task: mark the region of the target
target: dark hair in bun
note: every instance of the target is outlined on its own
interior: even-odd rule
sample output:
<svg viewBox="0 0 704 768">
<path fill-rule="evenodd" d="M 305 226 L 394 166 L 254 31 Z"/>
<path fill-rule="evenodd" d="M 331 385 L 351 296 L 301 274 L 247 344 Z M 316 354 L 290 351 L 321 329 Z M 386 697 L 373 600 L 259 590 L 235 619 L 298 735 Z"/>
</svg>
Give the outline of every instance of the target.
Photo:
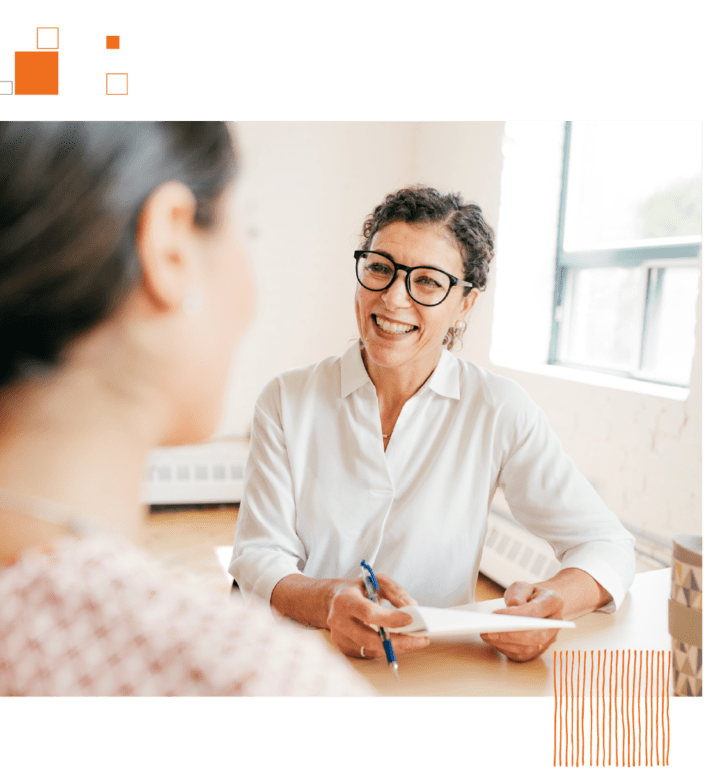
<svg viewBox="0 0 704 768">
<path fill-rule="evenodd" d="M 165 181 L 178 180 L 189 186 L 197 201 L 196 224 L 207 228 L 214 220 L 220 195 L 236 173 L 236 159 L 229 130 L 224 123 L 116 122 L 105 123 L 1 122 L 0 127 L 0 389 L 18 381 L 30 366 L 55 366 L 68 343 L 109 316 L 117 308 L 140 277 L 140 265 L 134 240 L 141 210 L 151 193 Z"/>
</svg>

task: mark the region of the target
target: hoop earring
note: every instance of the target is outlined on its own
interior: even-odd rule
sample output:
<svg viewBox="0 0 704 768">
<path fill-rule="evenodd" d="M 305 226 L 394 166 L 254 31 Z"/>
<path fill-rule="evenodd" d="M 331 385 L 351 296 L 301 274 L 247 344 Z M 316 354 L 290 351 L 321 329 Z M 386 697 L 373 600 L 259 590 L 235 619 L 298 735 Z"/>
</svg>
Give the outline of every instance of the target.
<svg viewBox="0 0 704 768">
<path fill-rule="evenodd" d="M 448 350 L 452 349 L 455 343 L 460 341 L 467 327 L 466 321 L 460 321 L 460 322 L 449 328 L 443 340 L 442 344 L 447 346 Z"/>
</svg>

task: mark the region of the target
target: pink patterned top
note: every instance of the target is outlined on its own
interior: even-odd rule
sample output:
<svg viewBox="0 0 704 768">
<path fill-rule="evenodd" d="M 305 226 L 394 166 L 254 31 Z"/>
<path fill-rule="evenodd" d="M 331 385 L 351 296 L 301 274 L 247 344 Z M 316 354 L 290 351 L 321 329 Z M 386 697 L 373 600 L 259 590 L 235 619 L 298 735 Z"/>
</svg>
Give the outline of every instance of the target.
<svg viewBox="0 0 704 768">
<path fill-rule="evenodd" d="M 0 570 L 0 695 L 48 696 L 79 695 L 201 696 L 222 695 L 371 695 L 372 690 L 339 655 L 327 647 L 324 640 L 272 615 L 268 608 L 236 602 L 225 596 L 195 593 L 173 582 L 143 553 L 121 539 L 93 535 L 78 539 L 63 538 L 50 553 L 28 553 L 14 565 Z"/>
</svg>

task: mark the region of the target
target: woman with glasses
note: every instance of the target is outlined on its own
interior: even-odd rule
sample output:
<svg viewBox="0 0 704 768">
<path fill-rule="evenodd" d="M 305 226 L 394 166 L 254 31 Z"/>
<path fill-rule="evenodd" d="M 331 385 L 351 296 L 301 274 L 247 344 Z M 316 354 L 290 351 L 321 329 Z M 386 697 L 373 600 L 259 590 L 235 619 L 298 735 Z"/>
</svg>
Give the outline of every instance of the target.
<svg viewBox="0 0 704 768">
<path fill-rule="evenodd" d="M 543 414 L 518 385 L 449 353 L 463 334 L 471 310 L 486 285 L 495 239 L 478 206 L 464 203 L 461 197 L 418 186 L 390 194 L 364 223 L 362 250 L 353 253 L 357 280 L 355 309 L 360 338 L 342 355 L 278 375 L 264 388 L 255 408 L 250 455 L 230 572 L 246 595 L 257 595 L 283 614 L 305 624 L 328 628 L 341 651 L 355 657 L 380 657 L 385 653 L 373 625 L 395 629 L 411 621 L 407 615 L 368 601 L 359 574 L 363 558 L 379 573 L 380 595 L 396 607 L 412 604 L 443 607 L 472 602 L 491 500 L 499 486 L 520 523 L 551 543 L 563 567 L 554 577 L 540 584 L 515 583 L 506 591 L 507 612 L 541 617 L 574 618 L 596 609 L 615 610 L 629 588 L 634 572 L 633 540 L 564 453 Z M 514 660 L 528 660 L 540 654 L 554 641 L 557 631 L 490 634 L 483 639 Z M 396 636 L 396 654 L 426 646 L 427 638 Z"/>
</svg>

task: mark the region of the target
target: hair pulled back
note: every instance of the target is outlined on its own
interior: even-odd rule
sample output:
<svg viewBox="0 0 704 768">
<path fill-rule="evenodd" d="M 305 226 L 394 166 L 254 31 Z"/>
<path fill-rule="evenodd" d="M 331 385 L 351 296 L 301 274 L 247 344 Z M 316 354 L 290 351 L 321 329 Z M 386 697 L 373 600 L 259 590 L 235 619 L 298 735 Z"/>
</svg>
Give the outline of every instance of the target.
<svg viewBox="0 0 704 768">
<path fill-rule="evenodd" d="M 368 249 L 375 234 L 389 224 L 399 222 L 422 225 L 427 224 L 446 227 L 453 235 L 461 255 L 465 280 L 481 291 L 486 288 L 490 262 L 494 255 L 494 231 L 483 219 L 481 207 L 473 203 L 465 203 L 459 193 L 443 194 L 430 187 L 419 185 L 402 189 L 388 195 L 366 220 L 363 227 L 364 249 Z M 465 288 L 463 293 L 468 294 L 471 289 Z"/>
<path fill-rule="evenodd" d="M 118 123 L 0 122 L 0 389 L 19 380 L 30 366 L 57 366 L 68 343 L 112 314 L 141 276 L 140 264 L 136 249 L 136 232 L 140 214 L 151 193 L 164 182 L 178 179 L 191 189 L 197 201 L 196 224 L 207 228 L 216 216 L 218 199 L 236 172 L 235 154 L 227 125 L 220 123 Z"/>
</svg>

